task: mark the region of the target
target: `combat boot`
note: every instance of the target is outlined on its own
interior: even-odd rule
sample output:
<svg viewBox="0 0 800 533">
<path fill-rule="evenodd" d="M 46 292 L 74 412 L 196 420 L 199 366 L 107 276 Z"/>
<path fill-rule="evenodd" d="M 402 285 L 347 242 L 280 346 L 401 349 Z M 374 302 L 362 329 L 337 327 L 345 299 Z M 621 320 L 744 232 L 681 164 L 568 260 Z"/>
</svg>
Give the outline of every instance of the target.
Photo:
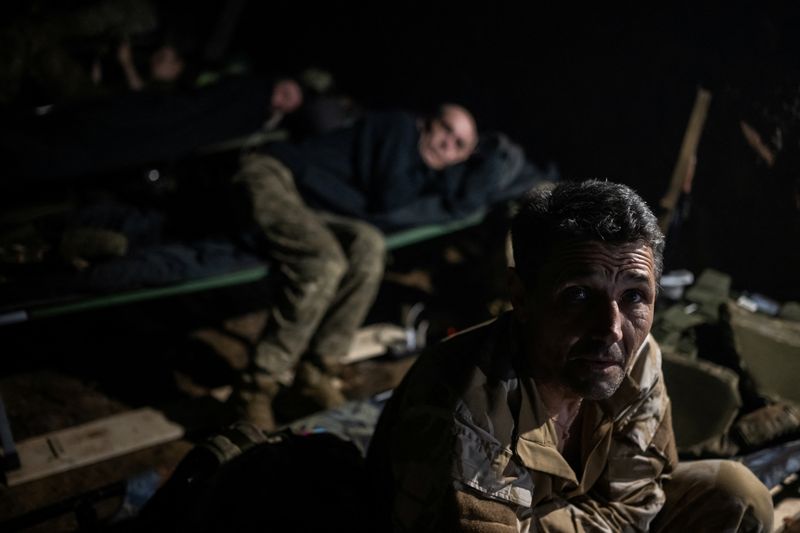
<svg viewBox="0 0 800 533">
<path fill-rule="evenodd" d="M 276 429 L 276 423 L 272 405 L 274 399 L 280 390 L 280 386 L 276 379 L 264 372 L 256 371 L 246 371 L 241 374 L 240 381 L 236 384 L 229 400 L 239 419 L 249 422 L 264 431 L 272 431 Z"/>
<path fill-rule="evenodd" d="M 288 387 L 278 392 L 273 402 L 274 411 L 277 418 L 282 422 L 289 422 L 317 412 L 338 407 L 345 403 L 346 399 L 342 392 L 342 383 L 340 379 L 324 372 L 318 367 L 307 361 L 303 361 L 298 366 L 293 383 Z"/>
</svg>

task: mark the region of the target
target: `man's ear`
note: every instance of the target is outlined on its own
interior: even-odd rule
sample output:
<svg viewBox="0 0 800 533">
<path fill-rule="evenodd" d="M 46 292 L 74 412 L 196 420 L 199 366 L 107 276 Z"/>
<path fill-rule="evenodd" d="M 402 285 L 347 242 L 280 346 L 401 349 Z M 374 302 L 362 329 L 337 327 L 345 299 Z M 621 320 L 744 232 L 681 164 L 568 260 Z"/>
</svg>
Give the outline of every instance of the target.
<svg viewBox="0 0 800 533">
<path fill-rule="evenodd" d="M 526 289 L 522 280 L 514 267 L 508 267 L 507 277 L 511 301 L 516 318 L 522 322 L 526 322 L 529 314 L 527 304 Z"/>
</svg>

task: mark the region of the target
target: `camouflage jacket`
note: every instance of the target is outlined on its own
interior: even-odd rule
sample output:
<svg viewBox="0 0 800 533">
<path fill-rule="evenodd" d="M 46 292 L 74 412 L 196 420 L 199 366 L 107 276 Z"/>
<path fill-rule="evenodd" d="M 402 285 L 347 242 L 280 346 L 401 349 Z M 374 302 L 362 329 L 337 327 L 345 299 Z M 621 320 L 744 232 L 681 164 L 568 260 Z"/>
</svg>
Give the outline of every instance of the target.
<svg viewBox="0 0 800 533">
<path fill-rule="evenodd" d="M 385 516 L 391 516 L 393 531 L 644 531 L 665 502 L 661 482 L 677 462 L 670 415 L 670 402 L 664 386 L 659 346 L 650 336 L 636 355 L 626 379 L 610 400 L 584 401 L 580 412 L 580 477 L 557 450 L 557 431 L 545 411 L 532 379 L 519 375 L 514 369 L 519 352 L 514 319 L 508 313 L 497 320 L 466 331 L 442 343 L 422 355 L 389 402 L 379 422 L 369 451 L 368 464 Z"/>
</svg>

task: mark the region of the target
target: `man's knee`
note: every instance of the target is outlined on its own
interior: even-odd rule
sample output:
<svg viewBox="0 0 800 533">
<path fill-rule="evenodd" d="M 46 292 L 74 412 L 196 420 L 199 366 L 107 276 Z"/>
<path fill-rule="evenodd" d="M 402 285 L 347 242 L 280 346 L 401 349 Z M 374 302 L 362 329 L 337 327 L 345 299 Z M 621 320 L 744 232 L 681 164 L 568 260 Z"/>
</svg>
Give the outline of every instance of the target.
<svg viewBox="0 0 800 533">
<path fill-rule="evenodd" d="M 350 248 L 350 259 L 351 263 L 362 272 L 379 278 L 382 276 L 385 264 L 386 245 L 384 236 L 381 231 L 370 224 L 361 222 L 356 222 L 353 227 L 353 242 Z"/>
<path fill-rule="evenodd" d="M 749 509 L 753 519 L 763 525 L 763 531 L 771 531 L 774 514 L 771 496 L 766 486 L 755 476 L 751 470 L 742 464 L 734 461 L 721 460 L 715 488 L 723 495 L 741 502 Z"/>
<path fill-rule="evenodd" d="M 348 259 L 336 240 L 332 238 L 330 239 L 314 239 L 314 246 L 317 252 L 302 261 L 301 269 L 302 275 L 305 279 L 318 280 L 323 284 L 333 287 L 337 287 L 347 271 L 348 267 Z"/>
<path fill-rule="evenodd" d="M 672 479 L 665 484 L 668 506 L 674 506 L 668 513 L 692 512 L 697 511 L 695 505 L 702 504 L 702 514 L 706 515 L 712 523 L 737 524 L 738 531 L 771 531 L 773 516 L 772 500 L 768 490 L 760 480 L 743 464 L 727 460 L 703 460 L 680 464 L 673 474 Z"/>
</svg>

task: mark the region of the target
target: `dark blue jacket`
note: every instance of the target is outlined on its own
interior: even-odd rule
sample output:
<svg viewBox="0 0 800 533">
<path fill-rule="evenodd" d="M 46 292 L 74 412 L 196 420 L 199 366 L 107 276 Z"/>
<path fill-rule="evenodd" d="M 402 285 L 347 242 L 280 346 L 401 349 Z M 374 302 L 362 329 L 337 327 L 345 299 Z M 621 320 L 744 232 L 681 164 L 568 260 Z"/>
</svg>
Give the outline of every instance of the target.
<svg viewBox="0 0 800 533">
<path fill-rule="evenodd" d="M 374 112 L 367 114 L 353 126 L 310 139 L 298 145 L 279 143 L 268 146 L 267 151 L 288 166 L 293 172 L 297 186 L 306 202 L 312 207 L 322 209 L 368 221 L 385 230 L 442 222 L 468 215 L 493 203 L 519 194 L 541 179 L 549 179 L 527 162 L 521 149 L 502 135 L 487 135 L 482 138 L 475 155 L 466 162 L 436 172 L 425 165 L 418 152 L 419 132 L 417 117 L 405 112 Z"/>
</svg>

